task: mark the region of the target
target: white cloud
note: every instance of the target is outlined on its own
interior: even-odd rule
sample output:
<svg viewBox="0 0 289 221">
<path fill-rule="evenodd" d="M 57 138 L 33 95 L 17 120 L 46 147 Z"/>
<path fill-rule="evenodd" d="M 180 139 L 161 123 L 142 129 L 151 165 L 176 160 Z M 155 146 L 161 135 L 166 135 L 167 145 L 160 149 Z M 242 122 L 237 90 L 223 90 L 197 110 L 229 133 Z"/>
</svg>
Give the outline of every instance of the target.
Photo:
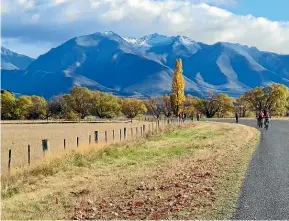
<svg viewBox="0 0 289 221">
<path fill-rule="evenodd" d="M 34 0 L 18 0 L 18 3 L 25 9 L 33 9 L 35 7 L 35 3 Z"/>
<path fill-rule="evenodd" d="M 39 27 L 45 29 L 45 33 L 50 31 L 52 35 L 40 35 L 38 40 L 56 45 L 77 35 L 89 34 L 98 31 L 111 30 L 123 35 L 127 35 L 139 37 L 145 34 L 157 32 L 162 34 L 175 35 L 185 35 L 197 41 L 208 43 L 214 43 L 218 41 L 230 41 L 257 47 L 262 50 L 267 50 L 282 53 L 289 53 L 289 22 L 281 22 L 271 21 L 265 18 L 257 18 L 252 15 L 243 16 L 235 14 L 216 6 L 225 5 L 234 5 L 237 0 L 80 0 L 3 0 L 5 14 L 2 21 L 4 25 L 2 32 L 2 38 L 9 37 L 21 38 L 25 36 L 26 40 L 29 39 L 29 33 L 24 33 L 27 24 L 31 25 L 29 29 L 35 28 L 35 33 L 40 32 Z M 22 37 L 18 30 L 22 27 L 23 30 Z M 5 26 L 5 22 L 11 23 L 9 27 Z M 58 38 L 51 36 L 57 32 Z M 208 5 L 213 3 L 215 6 Z M 13 36 L 16 32 L 17 36 Z M 21 26 L 26 25 L 25 28 Z"/>
<path fill-rule="evenodd" d="M 67 2 L 70 0 L 52 0 L 52 3 L 56 5 L 62 4 Z"/>
<path fill-rule="evenodd" d="M 206 0 L 202 1 L 208 4 L 212 4 L 222 6 L 233 6 L 237 4 L 237 0 Z"/>
<path fill-rule="evenodd" d="M 91 7 L 94 8 L 98 8 L 100 5 L 100 1 L 96 0 L 90 0 Z"/>
<path fill-rule="evenodd" d="M 118 21 L 122 19 L 124 15 L 124 10 L 121 8 L 116 8 L 111 10 L 110 10 L 106 12 L 101 15 L 103 22 L 109 22 Z"/>
</svg>

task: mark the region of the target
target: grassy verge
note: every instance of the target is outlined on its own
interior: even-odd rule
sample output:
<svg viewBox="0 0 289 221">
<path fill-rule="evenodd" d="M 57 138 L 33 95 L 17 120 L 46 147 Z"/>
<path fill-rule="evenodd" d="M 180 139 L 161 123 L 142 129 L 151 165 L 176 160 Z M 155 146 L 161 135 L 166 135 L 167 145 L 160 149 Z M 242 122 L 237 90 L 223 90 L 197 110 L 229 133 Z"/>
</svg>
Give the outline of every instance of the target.
<svg viewBox="0 0 289 221">
<path fill-rule="evenodd" d="M 204 120 L 208 120 L 206 119 L 210 120 L 214 120 L 231 119 L 235 120 L 235 117 L 229 117 L 219 118 L 213 117 L 215 118 L 201 118 Z M 276 116 L 272 116 L 272 120 L 289 120 L 289 117 L 282 117 Z M 238 119 L 243 120 L 256 120 L 256 117 L 241 117 Z"/>
<path fill-rule="evenodd" d="M 273 120 L 289 120 L 289 117 L 272 117 Z"/>
<path fill-rule="evenodd" d="M 231 218 L 242 181 L 249 161 L 258 141 L 258 133 L 255 129 L 243 126 L 218 123 L 197 123 L 181 128 L 176 128 L 144 140 L 135 141 L 125 144 L 114 145 L 96 152 L 73 153 L 67 156 L 14 175 L 10 178 L 2 177 L 2 219 L 12 219 L 16 220 L 25 219 L 140 219 L 227 219 Z"/>
</svg>

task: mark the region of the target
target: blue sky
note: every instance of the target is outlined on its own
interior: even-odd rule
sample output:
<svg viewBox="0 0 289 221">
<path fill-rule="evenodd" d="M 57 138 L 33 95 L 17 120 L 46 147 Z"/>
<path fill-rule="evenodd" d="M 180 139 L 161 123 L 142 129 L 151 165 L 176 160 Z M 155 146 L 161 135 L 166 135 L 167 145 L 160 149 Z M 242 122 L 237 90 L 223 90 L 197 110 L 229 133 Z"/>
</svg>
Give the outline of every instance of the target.
<svg viewBox="0 0 289 221">
<path fill-rule="evenodd" d="M 287 21 L 289 20 L 289 0 L 238 0 L 235 7 L 228 8 L 232 11 L 232 12 L 243 15 L 251 14 L 258 17 L 265 17 L 271 20 L 280 21 L 278 20 Z"/>
<path fill-rule="evenodd" d="M 2 0 L 1 10 L 2 14 L 2 44 L 12 50 L 35 58 L 51 49 L 74 37 L 96 32 L 113 31 L 122 36 L 139 37 L 156 32 L 167 35 L 183 35 L 204 43 L 213 44 L 219 41 L 238 43 L 256 47 L 262 50 L 266 50 L 289 55 L 289 0 Z"/>
</svg>

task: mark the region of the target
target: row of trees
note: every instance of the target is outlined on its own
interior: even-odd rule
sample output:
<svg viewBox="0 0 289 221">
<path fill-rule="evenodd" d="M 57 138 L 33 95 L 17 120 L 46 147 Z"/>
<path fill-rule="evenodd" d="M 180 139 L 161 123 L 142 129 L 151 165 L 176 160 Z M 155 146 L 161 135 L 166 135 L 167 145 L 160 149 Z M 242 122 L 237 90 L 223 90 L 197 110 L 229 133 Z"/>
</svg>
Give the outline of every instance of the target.
<svg viewBox="0 0 289 221">
<path fill-rule="evenodd" d="M 176 103 L 174 96 L 163 96 L 146 99 L 126 98 L 122 98 L 106 93 L 98 91 L 92 91 L 86 88 L 80 87 L 74 87 L 69 94 L 61 96 L 57 96 L 47 102 L 43 97 L 35 96 L 21 96 L 17 99 L 10 91 L 2 91 L 1 96 L 1 119 L 48 119 L 52 118 L 57 119 L 67 119 L 72 120 L 79 119 L 83 119 L 89 116 L 95 116 L 101 118 L 112 118 L 123 115 L 130 119 L 134 118 L 145 113 L 152 115 L 157 118 L 161 116 L 169 117 L 174 116 L 184 115 L 191 118 L 199 114 L 209 117 L 220 117 L 233 116 L 234 112 L 239 112 L 241 117 L 248 117 L 254 115 L 254 112 L 262 110 L 269 110 L 272 115 L 280 116 L 284 116 L 289 109 L 289 89 L 283 85 L 276 84 L 266 87 L 259 87 L 249 91 L 239 98 L 234 99 L 225 94 L 217 94 L 211 93 L 207 98 L 200 98 L 189 95 L 183 97 L 183 102 Z"/>
<path fill-rule="evenodd" d="M 182 62 L 179 58 L 176 62 L 176 67 L 172 84 L 172 93 L 169 95 L 146 99 L 126 98 L 121 98 L 108 93 L 97 91 L 92 91 L 83 87 L 74 87 L 69 94 L 57 96 L 47 102 L 43 97 L 35 96 L 21 96 L 17 99 L 10 91 L 1 91 L 1 119 L 47 119 L 51 118 L 64 119 L 83 119 L 89 116 L 96 116 L 100 118 L 113 118 L 117 116 L 123 115 L 130 119 L 132 119 L 147 112 L 149 114 L 158 118 L 162 115 L 166 117 L 177 116 L 186 116 L 192 118 L 198 114 L 203 115 L 209 118 L 214 117 L 219 117 L 232 116 L 235 112 L 239 112 L 241 116 L 246 117 L 254 115 L 254 112 L 268 110 L 272 115 L 283 116 L 288 112 L 289 106 L 289 88 L 280 84 L 275 84 L 265 87 L 258 87 L 247 92 L 238 99 L 234 99 L 223 93 L 222 94 L 210 93 L 206 98 L 200 98 L 189 95 L 185 96 L 184 90 L 185 84 L 182 67 Z"/>
<path fill-rule="evenodd" d="M 9 91 L 3 91 L 2 89 L 1 94 L 1 119 L 41 119 L 45 117 L 46 115 L 46 110 L 47 104 L 46 100 L 42 97 L 36 96 L 22 96 L 18 98 L 15 97 L 14 94 Z"/>
<path fill-rule="evenodd" d="M 132 98 L 122 98 L 106 93 L 98 91 L 92 91 L 83 87 L 74 87 L 69 94 L 57 96 L 47 102 L 43 97 L 35 96 L 21 96 L 17 99 L 10 91 L 1 91 L 1 119 L 7 119 L 11 120 L 18 119 L 48 119 L 52 118 L 57 119 L 69 119 L 67 120 L 83 119 L 88 116 L 95 116 L 101 118 L 113 118 L 122 114 L 128 118 L 131 119 L 146 112 L 147 110 L 144 102 L 140 100 Z"/>
</svg>

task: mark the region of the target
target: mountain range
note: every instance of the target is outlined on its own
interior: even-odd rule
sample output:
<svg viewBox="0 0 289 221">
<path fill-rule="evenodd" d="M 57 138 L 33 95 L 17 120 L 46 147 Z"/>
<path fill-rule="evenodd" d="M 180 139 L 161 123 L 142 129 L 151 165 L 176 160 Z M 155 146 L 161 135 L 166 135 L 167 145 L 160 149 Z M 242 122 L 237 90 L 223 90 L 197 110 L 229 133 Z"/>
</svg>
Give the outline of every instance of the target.
<svg viewBox="0 0 289 221">
<path fill-rule="evenodd" d="M 1 47 L 1 69 L 10 70 L 22 70 L 27 68 L 35 59 L 31 58 L 27 56 L 15 53 L 6 48 L 2 46 Z"/>
<path fill-rule="evenodd" d="M 211 91 L 218 93 L 224 92 L 235 97 L 254 87 L 267 85 L 273 83 L 281 83 L 289 87 L 289 55 L 282 55 L 274 53 L 261 51 L 256 48 L 238 44 L 220 42 L 210 45 L 201 43 L 184 36 L 164 36 L 156 33 L 139 38 L 122 37 L 113 32 L 96 33 L 73 38 L 33 60 L 23 56 L 23 62 L 28 66 L 18 64 L 12 59 L 8 60 L 4 57 L 1 49 L 2 60 L 9 61 L 9 65 L 1 65 L 2 88 L 21 94 L 40 95 L 49 98 L 57 94 L 66 93 L 74 86 L 84 86 L 94 90 L 100 90 L 122 96 L 130 96 L 145 97 L 161 95 L 170 93 L 175 60 L 180 57 L 183 61 L 183 68 L 186 84 L 186 92 L 198 96 L 205 96 Z M 19 56 L 12 52 L 12 58 Z M 3 51 L 7 51 L 11 52 L 3 47 Z"/>
</svg>

